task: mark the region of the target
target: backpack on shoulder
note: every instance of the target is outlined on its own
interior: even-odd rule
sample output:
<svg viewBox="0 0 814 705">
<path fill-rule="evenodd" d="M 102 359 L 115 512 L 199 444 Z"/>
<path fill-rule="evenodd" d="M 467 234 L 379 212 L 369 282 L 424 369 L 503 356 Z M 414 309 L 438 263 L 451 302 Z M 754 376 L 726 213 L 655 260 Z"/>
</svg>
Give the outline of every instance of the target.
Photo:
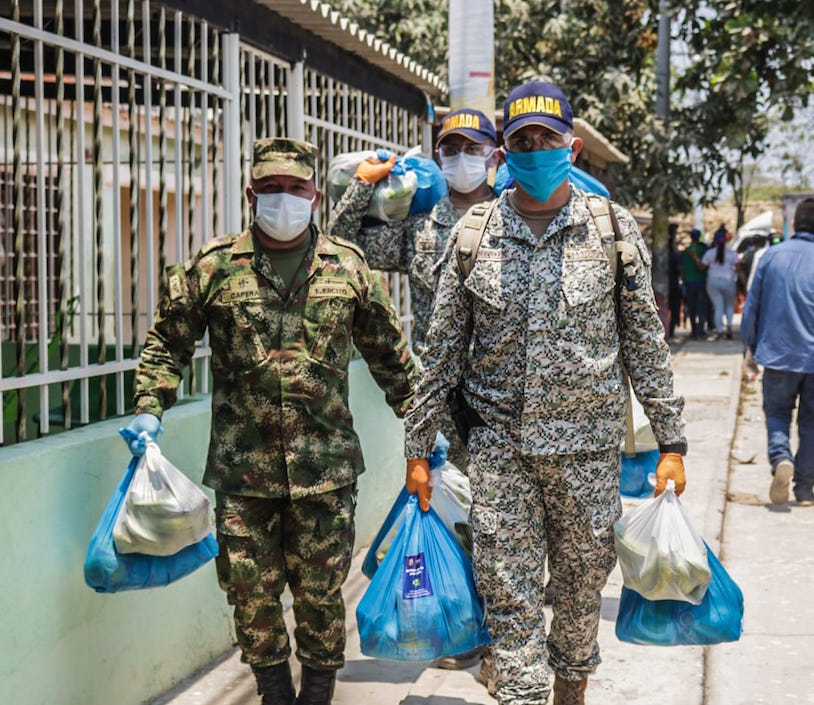
<svg viewBox="0 0 814 705">
<path fill-rule="evenodd" d="M 630 291 L 636 290 L 635 269 L 631 267 L 639 256 L 636 246 L 622 239 L 616 217 L 608 199 L 597 194 L 585 194 L 589 211 L 600 234 L 603 249 L 611 265 L 615 283 L 615 301 L 618 314 L 621 286 L 624 278 L 626 288 Z M 461 272 L 466 279 L 474 267 L 486 228 L 499 199 L 495 199 L 490 202 L 476 204 L 464 215 L 455 248 L 456 258 Z M 474 425 L 483 425 L 482 420 L 466 402 L 459 384 L 450 391 L 447 399 L 454 422 L 464 442 L 468 439 L 469 429 Z M 632 405 L 628 402 L 625 438 L 625 454 L 629 457 L 635 456 L 635 444 Z"/>
</svg>

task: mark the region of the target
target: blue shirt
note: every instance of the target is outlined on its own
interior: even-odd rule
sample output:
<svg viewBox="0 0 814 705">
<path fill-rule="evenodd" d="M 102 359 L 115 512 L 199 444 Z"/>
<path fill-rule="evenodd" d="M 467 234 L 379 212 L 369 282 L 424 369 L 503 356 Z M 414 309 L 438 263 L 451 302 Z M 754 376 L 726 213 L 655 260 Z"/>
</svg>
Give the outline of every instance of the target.
<svg viewBox="0 0 814 705">
<path fill-rule="evenodd" d="M 746 346 L 752 350 L 757 363 L 771 369 L 814 374 L 814 234 L 800 231 L 788 241 L 768 248 L 758 263 L 753 282 L 747 296 L 742 315 L 741 336 Z"/>
</svg>

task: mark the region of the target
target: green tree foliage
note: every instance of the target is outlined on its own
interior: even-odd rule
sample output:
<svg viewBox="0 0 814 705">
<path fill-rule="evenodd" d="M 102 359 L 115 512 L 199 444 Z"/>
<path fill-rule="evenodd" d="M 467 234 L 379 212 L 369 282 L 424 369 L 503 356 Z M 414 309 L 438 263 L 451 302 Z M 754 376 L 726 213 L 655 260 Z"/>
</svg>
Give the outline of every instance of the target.
<svg viewBox="0 0 814 705">
<path fill-rule="evenodd" d="M 776 0 L 770 3 L 756 0 L 694 0 L 681 3 L 679 33 L 690 49 L 690 63 L 674 85 L 682 107 L 677 116 L 686 139 L 684 150 L 688 157 L 697 159 L 705 168 L 697 172 L 708 197 L 714 197 L 726 186 L 732 189 L 740 227 L 749 193 L 749 166 L 765 152 L 772 120 L 790 121 L 798 110 L 807 105 L 812 89 L 812 70 L 814 66 L 814 3 L 809 0 Z"/>
<path fill-rule="evenodd" d="M 500 105 L 511 87 L 535 77 L 561 85 L 571 100 L 576 114 L 601 132 L 631 159 L 628 165 L 613 170 L 621 201 L 629 205 L 647 205 L 673 213 L 689 211 L 694 197 L 710 202 L 727 186 L 734 191 L 736 203 L 742 208 L 748 195 L 747 167 L 766 150 L 770 106 L 781 106 L 784 120 L 807 102 L 814 65 L 814 0 L 695 0 L 667 3 L 674 20 L 674 35 L 688 43 L 690 58 L 684 66 L 673 66 L 674 80 L 670 121 L 655 116 L 658 0 L 494 0 L 496 102 Z M 448 1 L 415 0 L 333 0 L 332 5 L 442 78 L 448 75 Z"/>
<path fill-rule="evenodd" d="M 539 79 L 555 82 L 569 95 L 575 114 L 596 128 L 632 159 L 627 166 L 613 166 L 620 201 L 630 204 L 652 204 L 654 200 L 669 210 L 686 211 L 691 206 L 688 196 L 693 173 L 676 162 L 672 134 L 653 117 L 655 82 L 656 17 L 649 0 L 629 0 L 623 3 L 604 0 L 496 0 L 494 11 L 495 33 L 495 98 L 499 107 L 510 89 L 526 80 Z M 448 76 L 448 2 L 427 2 L 423 0 L 338 0 L 333 6 L 441 77 Z"/>
</svg>

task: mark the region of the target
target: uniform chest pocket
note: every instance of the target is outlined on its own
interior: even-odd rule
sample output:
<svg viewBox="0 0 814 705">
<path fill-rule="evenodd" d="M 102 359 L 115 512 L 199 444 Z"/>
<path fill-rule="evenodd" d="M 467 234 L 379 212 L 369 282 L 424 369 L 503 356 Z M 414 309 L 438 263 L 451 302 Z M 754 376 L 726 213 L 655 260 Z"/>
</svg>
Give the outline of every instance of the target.
<svg viewBox="0 0 814 705">
<path fill-rule="evenodd" d="M 563 295 L 568 306 L 573 307 L 584 305 L 606 296 L 613 287 L 614 283 L 612 269 L 606 257 L 591 259 L 580 259 L 564 260 L 561 283 Z"/>
<path fill-rule="evenodd" d="M 469 276 L 465 281 L 465 286 L 476 299 L 476 303 L 479 301 L 485 303 L 488 307 L 502 311 L 506 306 L 507 287 L 503 284 L 506 276 L 505 282 L 509 279 L 504 271 L 504 261 L 481 259 L 479 257 Z"/>
<path fill-rule="evenodd" d="M 281 313 L 279 306 L 274 304 L 268 296 L 257 296 L 237 301 L 220 300 L 210 313 L 211 344 L 214 356 L 224 368 L 240 372 L 244 372 L 265 361 L 269 350 L 274 344 L 274 338 L 278 331 Z"/>
<path fill-rule="evenodd" d="M 305 313 L 303 319 L 305 342 L 310 357 L 340 369 L 346 368 L 350 360 L 353 318 L 355 309 L 355 299 L 343 297 L 323 297 L 309 298 L 305 307 Z"/>
</svg>

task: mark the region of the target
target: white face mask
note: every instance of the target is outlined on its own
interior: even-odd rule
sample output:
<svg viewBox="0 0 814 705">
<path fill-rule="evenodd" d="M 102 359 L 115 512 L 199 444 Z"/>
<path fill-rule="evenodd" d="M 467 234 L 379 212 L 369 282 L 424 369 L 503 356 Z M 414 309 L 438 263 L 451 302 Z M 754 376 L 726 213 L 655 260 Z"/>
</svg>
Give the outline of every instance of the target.
<svg viewBox="0 0 814 705">
<path fill-rule="evenodd" d="M 314 198 L 308 199 L 286 193 L 274 193 L 270 194 L 256 194 L 256 208 L 253 221 L 272 239 L 284 242 L 296 239 L 308 226 L 311 221 Z"/>
<path fill-rule="evenodd" d="M 486 164 L 487 158 L 476 155 L 469 155 L 462 152 L 452 157 L 441 157 L 442 172 L 451 188 L 460 193 L 471 193 L 487 179 Z"/>
</svg>

